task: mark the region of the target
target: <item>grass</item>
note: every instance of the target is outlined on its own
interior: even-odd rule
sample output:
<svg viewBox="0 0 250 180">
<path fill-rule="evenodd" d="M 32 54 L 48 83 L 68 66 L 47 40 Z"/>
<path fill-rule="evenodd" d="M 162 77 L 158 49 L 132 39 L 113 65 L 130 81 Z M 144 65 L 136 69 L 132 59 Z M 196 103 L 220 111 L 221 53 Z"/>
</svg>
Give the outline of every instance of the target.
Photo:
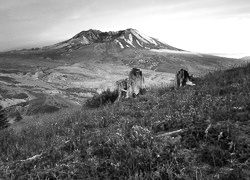
<svg viewBox="0 0 250 180">
<path fill-rule="evenodd" d="M 152 88 L 146 94 L 134 99 L 128 99 L 112 104 L 108 100 L 112 93 L 103 94 L 90 100 L 81 110 L 74 110 L 37 117 L 40 121 L 39 125 L 30 125 L 17 132 L 11 128 L 0 131 L 0 179 L 132 179 L 168 179 L 172 180 L 181 179 L 187 180 L 194 179 L 246 180 L 250 178 L 250 136 L 249 132 L 250 126 L 250 64 L 234 68 L 224 71 L 216 71 L 196 80 L 196 86 L 176 89 L 167 87 Z M 180 129 L 184 131 L 170 136 L 158 136 L 162 134 Z M 35 155 L 39 155 L 33 159 L 27 159 Z"/>
</svg>

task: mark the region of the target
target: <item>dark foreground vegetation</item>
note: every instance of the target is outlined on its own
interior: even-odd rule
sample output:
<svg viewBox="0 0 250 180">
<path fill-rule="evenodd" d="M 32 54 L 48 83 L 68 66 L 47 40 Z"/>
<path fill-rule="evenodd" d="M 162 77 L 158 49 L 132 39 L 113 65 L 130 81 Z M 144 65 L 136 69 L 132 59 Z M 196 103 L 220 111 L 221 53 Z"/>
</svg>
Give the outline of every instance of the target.
<svg viewBox="0 0 250 180">
<path fill-rule="evenodd" d="M 199 180 L 207 179 L 234 180 L 250 180 L 250 64 L 225 71 L 218 71 L 196 80 L 197 86 L 177 89 L 162 87 L 149 90 L 146 94 L 134 99 L 130 99 L 115 103 L 106 103 L 112 95 L 108 91 L 102 98 L 106 105 L 94 108 L 101 98 L 96 97 L 91 100 L 80 110 L 73 110 L 60 114 L 44 116 L 44 123 L 36 126 L 27 127 L 17 132 L 9 128 L 0 131 L 0 179 L 125 179 L 136 180 L 140 179 Z M 163 133 L 177 131 L 168 135 Z"/>
</svg>

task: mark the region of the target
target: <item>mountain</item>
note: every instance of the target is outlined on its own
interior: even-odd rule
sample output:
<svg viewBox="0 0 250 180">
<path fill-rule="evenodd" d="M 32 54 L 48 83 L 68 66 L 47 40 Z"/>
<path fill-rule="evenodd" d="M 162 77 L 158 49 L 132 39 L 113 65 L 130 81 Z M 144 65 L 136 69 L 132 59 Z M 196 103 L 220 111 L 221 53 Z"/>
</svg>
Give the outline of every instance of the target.
<svg viewBox="0 0 250 180">
<path fill-rule="evenodd" d="M 152 37 L 147 36 L 134 29 L 129 29 L 118 31 L 103 32 L 90 29 L 91 30 L 81 32 L 69 39 L 59 43 L 41 48 L 25 49 L 0 53 L 0 105 L 6 108 L 10 115 L 9 118 L 14 119 L 17 113 L 23 116 L 28 116 L 40 113 L 48 113 L 71 107 L 79 106 L 89 97 L 108 88 L 114 89 L 116 81 L 127 77 L 129 72 L 132 67 L 136 67 L 141 68 L 145 79 L 145 84 L 147 87 L 156 86 L 173 83 L 175 72 L 181 68 L 188 70 L 191 73 L 198 76 L 217 69 L 224 69 L 236 64 L 240 64 L 245 61 L 237 59 L 224 58 L 215 56 L 182 50 L 171 46 Z"/>
<path fill-rule="evenodd" d="M 50 46 L 44 48 L 51 49 L 65 48 L 70 49 L 77 49 L 83 46 L 92 44 L 97 43 L 113 43 L 116 47 L 117 48 L 124 49 L 128 48 L 145 49 L 165 49 L 181 51 L 182 50 L 168 45 L 154 38 L 148 36 L 141 33 L 135 29 L 129 29 L 118 31 L 101 32 L 100 30 L 95 30 L 91 29 L 87 31 L 83 31 L 79 33 L 70 39 L 66 41 Z"/>
</svg>

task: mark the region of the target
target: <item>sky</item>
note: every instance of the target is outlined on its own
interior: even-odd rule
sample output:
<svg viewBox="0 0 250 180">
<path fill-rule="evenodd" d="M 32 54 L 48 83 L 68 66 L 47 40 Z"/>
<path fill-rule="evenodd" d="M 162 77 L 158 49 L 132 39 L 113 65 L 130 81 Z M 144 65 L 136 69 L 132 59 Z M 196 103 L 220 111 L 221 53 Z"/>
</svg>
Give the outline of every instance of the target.
<svg viewBox="0 0 250 180">
<path fill-rule="evenodd" d="M 4 51 L 16 49 L 39 47 L 50 45 L 66 40 L 72 37 L 83 30 L 96 29 L 103 31 L 113 31 L 124 30 L 128 28 L 133 28 L 147 35 L 158 39 L 172 46 L 182 49 L 195 52 L 212 54 L 222 56 L 239 58 L 250 54 L 250 0 L 122 0 L 22 0 L 0 0 L 0 51 Z"/>
</svg>

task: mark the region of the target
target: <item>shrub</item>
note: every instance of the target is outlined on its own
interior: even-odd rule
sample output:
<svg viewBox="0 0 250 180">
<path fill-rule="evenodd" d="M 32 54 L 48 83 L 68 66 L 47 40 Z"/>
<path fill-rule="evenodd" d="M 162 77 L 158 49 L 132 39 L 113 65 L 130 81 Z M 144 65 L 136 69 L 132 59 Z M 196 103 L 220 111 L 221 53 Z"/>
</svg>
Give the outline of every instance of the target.
<svg viewBox="0 0 250 180">
<path fill-rule="evenodd" d="M 85 106 L 88 107 L 92 108 L 96 108 L 100 107 L 109 103 L 114 103 L 118 96 L 118 92 L 117 90 L 113 91 L 110 91 L 110 89 L 107 89 L 107 90 L 101 93 L 102 94 L 97 94 L 95 95 L 91 98 L 86 101 Z"/>
<path fill-rule="evenodd" d="M 220 147 L 216 146 L 215 146 L 209 145 L 211 146 L 201 147 L 201 151 L 200 158 L 201 162 L 203 162 L 209 164 L 211 166 L 217 166 L 221 167 L 225 165 L 227 163 L 227 159 L 231 158 L 230 157 L 229 152 L 225 151 L 223 151 Z"/>
<path fill-rule="evenodd" d="M 28 95 L 24 93 L 19 93 L 21 94 L 15 94 L 13 97 L 13 98 L 18 99 L 24 99 L 28 98 Z"/>
<path fill-rule="evenodd" d="M 17 122 L 23 119 L 20 113 L 20 112 L 17 111 L 15 119 L 16 123 Z"/>
</svg>

